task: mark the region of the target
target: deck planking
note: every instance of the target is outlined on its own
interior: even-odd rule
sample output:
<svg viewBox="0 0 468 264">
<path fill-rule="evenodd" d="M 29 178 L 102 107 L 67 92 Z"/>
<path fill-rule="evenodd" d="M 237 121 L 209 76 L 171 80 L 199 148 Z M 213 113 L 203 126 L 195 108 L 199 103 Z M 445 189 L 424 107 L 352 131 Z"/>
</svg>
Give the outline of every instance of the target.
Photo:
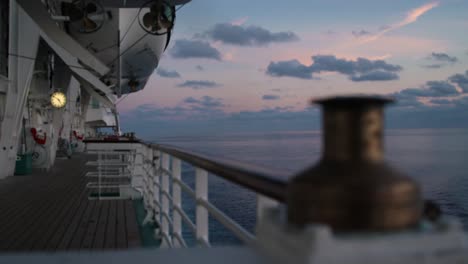
<svg viewBox="0 0 468 264">
<path fill-rule="evenodd" d="M 132 200 L 88 200 L 89 191 L 85 188 L 88 180 L 95 180 L 84 177 L 87 168 L 85 164 L 89 156 L 81 154 L 75 156 L 71 159 L 57 159 L 55 165 L 49 172 L 39 171 L 27 176 L 13 176 L 0 181 L 0 252 L 15 251 L 44 251 L 123 249 L 142 246 Z"/>
</svg>

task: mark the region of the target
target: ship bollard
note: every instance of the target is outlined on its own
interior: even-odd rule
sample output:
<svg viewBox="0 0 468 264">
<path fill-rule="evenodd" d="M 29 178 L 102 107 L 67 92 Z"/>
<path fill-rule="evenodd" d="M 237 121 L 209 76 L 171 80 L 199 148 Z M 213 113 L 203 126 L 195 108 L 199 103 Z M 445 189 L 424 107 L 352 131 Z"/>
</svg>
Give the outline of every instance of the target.
<svg viewBox="0 0 468 264">
<path fill-rule="evenodd" d="M 383 231 L 403 229 L 412 227 L 420 221 L 422 213 L 422 199 L 418 184 L 409 177 L 390 167 L 384 160 L 383 147 L 384 105 L 392 101 L 386 98 L 366 97 L 339 97 L 315 101 L 323 107 L 323 156 L 317 165 L 305 170 L 290 181 L 287 192 L 288 219 L 291 224 L 302 226 L 311 223 L 320 223 L 328 225 L 336 232 L 342 232 L 364 230 Z"/>
<path fill-rule="evenodd" d="M 384 106 L 392 101 L 386 98 L 357 96 L 355 97 L 337 97 L 314 101 L 323 108 L 323 155 L 317 165 L 308 168 L 290 179 L 286 193 L 286 205 L 265 209 L 257 223 L 257 249 L 269 259 L 271 263 L 385 263 L 468 263 L 468 237 L 464 232 L 463 227 L 457 219 L 442 215 L 437 205 L 426 202 L 425 209 L 419 185 L 409 177 L 394 169 L 385 162 L 383 148 Z"/>
</svg>

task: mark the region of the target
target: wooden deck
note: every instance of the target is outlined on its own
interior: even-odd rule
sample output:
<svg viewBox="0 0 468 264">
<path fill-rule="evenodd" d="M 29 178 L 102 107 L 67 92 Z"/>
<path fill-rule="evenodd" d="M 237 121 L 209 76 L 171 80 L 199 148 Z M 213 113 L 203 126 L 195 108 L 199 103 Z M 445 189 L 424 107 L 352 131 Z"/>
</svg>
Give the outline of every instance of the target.
<svg viewBox="0 0 468 264">
<path fill-rule="evenodd" d="M 42 172 L 27 176 L 14 176 L 0 181 L 0 251 L 42 251 L 85 250 L 122 249 L 140 247 L 140 237 L 132 200 L 110 200 L 104 201 L 88 200 L 89 191 L 84 188 L 88 179 L 83 176 L 87 169 L 84 164 L 86 160 L 86 155 L 76 155 L 71 159 L 57 159 L 55 165 L 48 173 Z"/>
</svg>

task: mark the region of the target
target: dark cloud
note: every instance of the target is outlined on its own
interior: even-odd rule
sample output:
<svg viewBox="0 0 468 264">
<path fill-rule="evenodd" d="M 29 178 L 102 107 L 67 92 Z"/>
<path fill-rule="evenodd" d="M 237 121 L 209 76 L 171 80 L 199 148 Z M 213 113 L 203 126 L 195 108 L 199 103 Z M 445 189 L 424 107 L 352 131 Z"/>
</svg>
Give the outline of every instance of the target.
<svg viewBox="0 0 468 264">
<path fill-rule="evenodd" d="M 161 68 L 160 68 L 158 69 L 157 70 L 157 74 L 162 77 L 169 78 L 179 78 L 181 77 L 179 73 L 176 71 L 172 71 Z"/>
<path fill-rule="evenodd" d="M 445 105 L 452 104 L 452 101 L 451 100 L 443 99 L 434 99 L 430 101 L 433 104 L 441 105 Z"/>
<path fill-rule="evenodd" d="M 291 60 L 289 61 L 270 62 L 267 68 L 266 73 L 271 76 L 278 77 L 292 77 L 304 79 L 312 79 L 312 72 L 309 67 L 302 64 L 296 60 Z"/>
<path fill-rule="evenodd" d="M 449 54 L 444 53 L 440 53 L 432 52 L 432 54 L 427 58 L 434 60 L 442 62 L 455 63 L 459 60 L 455 57 L 447 55 Z"/>
<path fill-rule="evenodd" d="M 367 73 L 372 71 L 379 70 L 395 72 L 402 70 L 402 66 L 389 64 L 382 60 L 371 60 L 364 58 L 359 58 L 355 61 L 343 59 L 339 59 L 332 55 L 316 55 L 312 57 L 314 63 L 310 66 L 313 72 L 319 73 L 325 71 L 337 72 L 348 75 L 361 74 Z"/>
<path fill-rule="evenodd" d="M 200 71 L 204 71 L 204 67 L 200 66 L 202 65 L 197 65 L 195 68 Z"/>
<path fill-rule="evenodd" d="M 355 82 L 366 81 L 384 81 L 397 80 L 400 78 L 399 77 L 396 73 L 392 72 L 383 71 L 379 70 L 380 71 L 375 71 L 367 73 L 357 76 L 353 76 L 352 75 L 351 80 Z"/>
<path fill-rule="evenodd" d="M 313 64 L 309 66 L 303 65 L 297 60 L 270 62 L 267 68 L 266 74 L 276 77 L 283 77 L 285 76 L 306 79 L 312 79 L 314 73 L 329 72 L 337 72 L 348 76 L 351 81 L 384 81 L 395 80 L 399 78 L 396 73 L 402 70 L 402 66 L 389 64 L 382 60 L 370 60 L 363 58 L 359 58 L 353 62 L 353 60 L 339 59 L 332 55 L 316 55 L 312 56 Z"/>
<path fill-rule="evenodd" d="M 468 127 L 468 123 L 466 121 L 468 118 L 468 101 L 465 97 L 457 100 L 453 100 L 451 104 L 448 104 L 444 101 L 439 101 L 440 104 L 435 105 L 435 106 L 421 105 L 417 107 L 409 108 L 390 108 L 386 115 L 387 126 L 391 128 L 464 128 Z"/>
<path fill-rule="evenodd" d="M 462 97 L 463 100 L 459 100 L 462 94 L 468 92 L 468 71 L 463 74 L 456 74 L 442 81 L 428 81 L 423 85 L 418 88 L 408 88 L 389 95 L 393 97 L 397 100 L 396 106 L 405 107 L 420 107 L 427 106 L 420 102 L 418 98 L 434 98 L 429 101 L 430 103 L 442 106 L 451 105 L 457 103 L 464 103 L 467 97 Z M 464 91 L 461 94 L 457 89 L 454 84 L 456 84 Z M 439 97 L 446 97 L 442 99 Z M 449 98 L 451 99 L 444 99 Z"/>
<path fill-rule="evenodd" d="M 362 30 L 358 31 L 352 31 L 352 35 L 357 38 L 368 35 L 373 34 L 370 32 L 365 30 Z"/>
<path fill-rule="evenodd" d="M 417 97 L 413 96 L 404 95 L 399 93 L 396 93 L 389 95 L 394 98 L 396 102 L 390 106 L 395 107 L 403 107 L 405 108 L 410 107 L 412 108 L 424 106 L 424 104 L 419 101 Z"/>
<path fill-rule="evenodd" d="M 216 24 L 213 28 L 198 36 L 205 36 L 210 38 L 216 41 L 220 41 L 226 44 L 245 46 L 264 46 L 272 43 L 276 43 L 296 41 L 300 38 L 293 32 L 272 32 L 268 30 L 258 26 L 249 26 L 247 27 L 238 25 L 234 25 L 226 23 L 219 23 L 221 24 Z"/>
<path fill-rule="evenodd" d="M 225 106 L 221 98 L 216 98 L 209 96 L 204 96 L 200 98 L 202 99 L 198 99 L 191 97 L 186 98 L 183 102 L 192 106 L 198 106 L 210 108 L 218 108 L 223 107 Z"/>
<path fill-rule="evenodd" d="M 221 86 L 221 85 L 217 83 L 212 81 L 202 80 L 189 80 L 176 86 L 178 86 L 179 87 L 197 89 L 212 88 L 215 88 Z"/>
<path fill-rule="evenodd" d="M 190 104 L 194 103 L 198 103 L 199 101 L 199 100 L 192 97 L 187 97 L 189 98 L 184 99 L 184 101 L 182 102 Z"/>
<path fill-rule="evenodd" d="M 307 130 L 319 128 L 319 113 L 318 109 L 307 109 L 300 111 L 295 111 L 290 107 L 281 107 L 269 108 L 258 111 L 243 111 L 235 113 L 226 113 L 219 107 L 205 107 L 191 103 L 185 103 L 185 105 L 174 107 L 159 107 L 155 105 L 140 106 L 133 110 L 121 113 L 121 119 L 124 126 L 123 129 L 128 129 L 135 132 L 142 137 L 149 140 L 153 140 L 159 136 L 179 136 L 183 135 L 192 137 L 198 135 L 221 135 L 239 132 L 267 132 L 280 131 L 292 128 L 299 130 Z M 203 101 L 203 99 L 192 98 L 187 100 L 191 102 Z"/>
<path fill-rule="evenodd" d="M 445 65 L 443 64 L 432 64 L 428 65 L 423 65 L 422 67 L 430 69 L 438 69 L 443 67 Z"/>
<path fill-rule="evenodd" d="M 427 65 L 423 65 L 422 67 L 430 69 L 438 69 L 448 65 L 452 65 L 459 61 L 458 60 L 458 59 L 445 53 L 440 53 L 432 52 L 426 59 L 428 60 L 438 62 L 431 64 Z"/>
<path fill-rule="evenodd" d="M 453 83 L 457 84 L 463 91 L 464 93 L 468 93 L 468 71 L 466 71 L 465 74 L 456 74 L 448 78 Z"/>
<path fill-rule="evenodd" d="M 221 53 L 217 49 L 213 47 L 207 42 L 202 41 L 198 40 L 194 40 L 180 39 L 181 40 L 176 40 L 174 45 L 170 52 L 171 56 L 174 58 L 182 59 L 197 58 L 204 58 L 208 59 L 221 60 Z"/>
<path fill-rule="evenodd" d="M 227 114 L 221 109 L 225 106 L 222 99 L 208 96 L 204 96 L 200 98 L 189 97 L 183 100 L 182 104 L 172 107 L 162 107 L 152 104 L 147 104 L 141 105 L 129 112 L 122 115 L 123 118 L 128 119 L 128 122 L 144 124 L 148 125 L 154 121 L 171 121 L 169 122 L 185 120 L 205 120 L 211 118 L 223 117 Z"/>
<path fill-rule="evenodd" d="M 415 97 L 445 97 L 449 96 L 460 95 L 455 86 L 446 81 L 428 81 L 425 85 L 419 88 L 411 88 L 405 89 L 399 92 L 400 96 Z"/>
<path fill-rule="evenodd" d="M 280 98 L 281 97 L 277 95 L 267 94 L 262 96 L 262 100 L 279 100 Z"/>
<path fill-rule="evenodd" d="M 137 132 L 137 134 L 148 140 L 154 140 L 156 136 L 172 136 L 223 135 L 228 133 L 245 132 L 264 132 L 320 129 L 320 112 L 318 107 L 296 111 L 289 107 L 281 107 L 264 109 L 259 111 L 243 111 L 235 113 L 227 113 L 218 107 L 203 107 L 198 105 L 193 107 L 189 104 L 188 106 L 168 107 L 160 107 L 152 105 L 140 106 L 133 110 L 121 114 L 122 123 L 125 129 Z M 431 106 L 418 103 L 416 107 L 391 107 L 386 112 L 386 128 L 455 128 L 468 127 L 468 96 L 454 100 L 449 104 L 438 104 Z M 196 102 L 204 100 L 194 98 Z"/>
</svg>

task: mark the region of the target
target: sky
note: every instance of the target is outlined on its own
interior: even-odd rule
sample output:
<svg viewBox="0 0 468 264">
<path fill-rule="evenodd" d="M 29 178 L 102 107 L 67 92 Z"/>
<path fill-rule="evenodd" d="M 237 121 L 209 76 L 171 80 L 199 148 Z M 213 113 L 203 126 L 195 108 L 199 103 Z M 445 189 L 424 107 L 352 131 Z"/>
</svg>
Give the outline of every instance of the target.
<svg viewBox="0 0 468 264">
<path fill-rule="evenodd" d="M 320 107 L 311 104 L 311 100 L 325 97 L 358 94 L 390 96 L 398 102 L 387 109 L 387 128 L 431 128 L 468 127 L 468 6 L 468 0 L 441 0 L 437 1 L 409 0 L 380 1 L 372 0 L 344 1 L 340 0 L 246 1 L 193 0 L 179 10 L 171 42 L 144 90 L 130 95 L 118 104 L 122 126 L 143 136 L 163 135 L 214 134 L 237 132 L 251 132 L 318 129 L 320 125 Z"/>
</svg>

